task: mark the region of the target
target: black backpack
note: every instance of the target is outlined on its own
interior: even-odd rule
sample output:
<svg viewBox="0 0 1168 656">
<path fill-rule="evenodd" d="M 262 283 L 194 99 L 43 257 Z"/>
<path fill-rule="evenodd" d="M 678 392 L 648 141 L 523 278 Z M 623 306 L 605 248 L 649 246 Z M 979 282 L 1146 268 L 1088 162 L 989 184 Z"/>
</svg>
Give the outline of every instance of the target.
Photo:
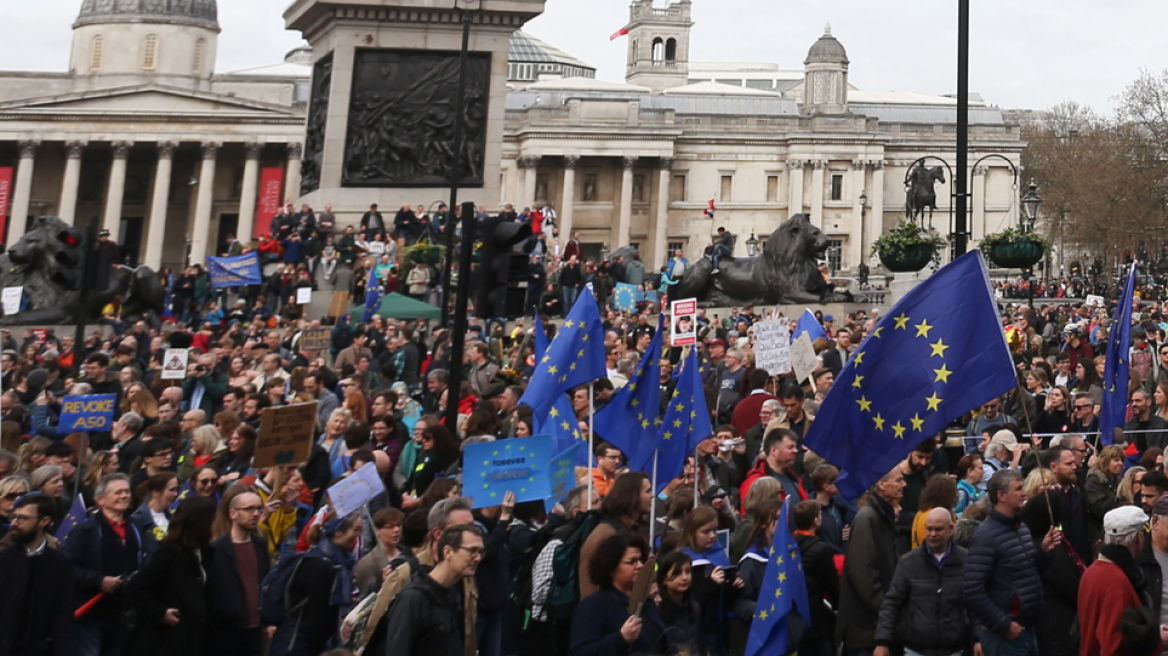
<svg viewBox="0 0 1168 656">
<path fill-rule="evenodd" d="M 291 599 L 291 584 L 304 561 L 310 557 L 328 561 L 331 568 L 335 566 L 314 549 L 306 552 L 289 555 L 280 560 L 277 566 L 271 570 L 262 583 L 260 593 L 260 614 L 263 624 L 269 626 L 278 626 L 287 617 L 302 610 L 308 601 L 308 597 L 296 600 Z M 334 590 L 330 591 L 330 599 L 335 590 L 335 580 L 333 581 Z"/>
<path fill-rule="evenodd" d="M 558 536 L 563 540 L 562 531 L 567 525 L 552 526 L 546 525 L 537 530 L 526 549 L 518 556 L 519 562 L 517 569 L 511 576 L 511 583 L 510 587 L 512 603 L 521 611 L 529 611 L 532 606 L 533 580 L 533 573 L 536 560 L 551 540 Z"/>
</svg>

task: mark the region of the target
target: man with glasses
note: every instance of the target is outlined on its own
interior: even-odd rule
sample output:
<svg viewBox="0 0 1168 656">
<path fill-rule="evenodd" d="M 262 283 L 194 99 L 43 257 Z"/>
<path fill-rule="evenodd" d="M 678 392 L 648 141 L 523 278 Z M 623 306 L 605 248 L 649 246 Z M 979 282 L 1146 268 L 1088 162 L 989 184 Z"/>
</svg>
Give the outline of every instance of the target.
<svg viewBox="0 0 1168 656">
<path fill-rule="evenodd" d="M 1068 432 L 1090 434 L 1097 432 L 1099 423 L 1094 411 L 1094 401 L 1089 393 L 1081 392 L 1074 395 L 1072 405 L 1072 416 L 1067 428 Z"/>
<path fill-rule="evenodd" d="M 258 494 L 247 492 L 233 497 L 229 503 L 230 531 L 212 542 L 216 554 L 211 575 L 216 581 L 219 594 L 216 600 L 221 620 L 214 625 L 214 642 L 224 656 L 260 656 L 263 649 L 263 637 L 259 611 L 260 585 L 270 569 L 270 558 L 265 539 L 257 533 L 257 528 L 264 511 L 264 506 Z"/>
<path fill-rule="evenodd" d="M 1138 450 L 1142 454 L 1152 447 L 1157 447 L 1164 451 L 1168 446 L 1168 421 L 1154 411 L 1153 395 L 1146 390 L 1141 388 L 1134 391 L 1131 396 L 1131 404 L 1133 411 L 1133 418 L 1124 424 L 1123 429 L 1125 433 L 1130 431 L 1131 435 L 1127 437 L 1128 442 L 1134 441 Z"/>
<path fill-rule="evenodd" d="M 1158 359 L 1155 363 L 1152 373 L 1145 379 L 1145 387 L 1149 392 L 1153 392 L 1162 383 L 1168 382 L 1168 343 L 1161 343 L 1158 349 Z"/>
<path fill-rule="evenodd" d="M 767 392 L 766 386 L 770 377 L 767 371 L 760 369 L 754 369 L 747 375 L 747 384 L 750 390 L 749 394 L 735 406 L 730 423 L 734 426 L 738 434 L 743 436 L 754 428 L 758 426 L 762 407 L 768 400 L 778 400 L 776 397 Z M 761 444 L 762 436 L 760 435 L 757 441 Z"/>
<path fill-rule="evenodd" d="M 46 532 L 57 509 L 52 497 L 42 494 L 25 495 L 16 502 L 9 519 L 11 523 L 7 537 L 13 544 L 0 552 L 0 580 L 4 581 L 6 593 L 0 597 L 0 636 L 4 637 L 3 646 L 5 654 L 18 655 L 68 656 L 73 653 L 74 620 L 72 610 L 72 566 L 68 557 L 58 550 L 49 548 Z"/>
<path fill-rule="evenodd" d="M 605 497 L 611 489 L 616 477 L 616 473 L 620 466 L 622 455 L 620 450 L 605 442 L 601 442 L 596 448 L 595 453 L 597 465 L 592 472 L 594 488 L 600 497 Z"/>
<path fill-rule="evenodd" d="M 1001 412 L 1001 398 L 995 398 L 981 406 L 981 413 L 970 422 L 966 430 L 965 451 L 967 455 L 977 453 L 982 434 L 988 431 L 992 434 L 1001 428 L 1005 428 L 1010 423 L 1009 418 Z"/>
<path fill-rule="evenodd" d="M 137 490 L 150 476 L 170 470 L 173 453 L 172 445 L 164 439 L 156 438 L 143 443 L 141 453 L 142 467 L 131 477 L 130 481 L 133 490 Z"/>
<path fill-rule="evenodd" d="M 764 401 L 758 412 L 758 423 L 747 431 L 743 436 L 745 445 L 745 454 L 748 462 L 753 464 L 758 457 L 764 439 L 768 424 L 781 413 L 782 406 L 779 400 L 773 397 Z"/>
</svg>

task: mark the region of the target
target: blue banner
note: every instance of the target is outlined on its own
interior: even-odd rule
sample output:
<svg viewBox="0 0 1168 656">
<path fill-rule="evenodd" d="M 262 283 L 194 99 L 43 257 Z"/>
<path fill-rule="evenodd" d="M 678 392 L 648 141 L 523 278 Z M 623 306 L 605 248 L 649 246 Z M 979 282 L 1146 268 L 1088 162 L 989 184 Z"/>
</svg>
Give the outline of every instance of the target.
<svg viewBox="0 0 1168 656">
<path fill-rule="evenodd" d="M 62 410 L 58 426 L 58 430 L 67 434 L 75 432 L 107 432 L 111 430 L 115 411 L 117 395 L 113 394 L 68 396 L 62 400 Z"/>
<path fill-rule="evenodd" d="M 551 493 L 545 502 L 545 508 L 549 512 L 559 503 L 564 500 L 570 491 L 577 486 L 575 473 L 577 461 L 580 453 L 587 444 L 578 442 L 551 460 L 550 482 Z"/>
<path fill-rule="evenodd" d="M 232 287 L 246 285 L 259 285 L 263 282 L 258 253 L 254 251 L 243 255 L 232 257 L 207 257 L 209 274 L 212 288 Z"/>
<path fill-rule="evenodd" d="M 474 499 L 474 508 L 500 506 L 507 491 L 515 492 L 517 502 L 544 500 L 551 496 L 552 436 L 536 436 L 528 438 L 522 438 L 468 445 L 464 449 L 463 489 L 465 495 Z"/>
</svg>

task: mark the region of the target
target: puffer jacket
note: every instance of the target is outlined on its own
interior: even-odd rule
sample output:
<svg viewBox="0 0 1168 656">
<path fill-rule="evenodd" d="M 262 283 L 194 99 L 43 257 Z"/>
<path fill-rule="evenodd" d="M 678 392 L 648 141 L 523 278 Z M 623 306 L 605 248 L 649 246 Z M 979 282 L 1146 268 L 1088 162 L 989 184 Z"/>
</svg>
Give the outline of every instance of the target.
<svg viewBox="0 0 1168 656">
<path fill-rule="evenodd" d="M 976 642 L 977 627 L 962 602 L 964 573 L 966 568 L 967 550 L 955 544 L 941 566 L 937 565 L 926 543 L 901 557 L 889 591 L 885 595 L 876 632 L 876 643 L 882 647 L 903 643 L 908 649 L 929 656 L 946 656 L 970 646 Z"/>
<path fill-rule="evenodd" d="M 974 534 L 969 550 L 963 586 L 966 606 L 982 624 L 995 633 L 1004 637 L 1012 621 L 1028 628 L 1035 626 L 1041 615 L 1043 595 L 1039 570 L 1049 565 L 1049 556 L 1036 546 L 1028 528 L 1017 518 L 1009 517 L 994 509 Z"/>
</svg>

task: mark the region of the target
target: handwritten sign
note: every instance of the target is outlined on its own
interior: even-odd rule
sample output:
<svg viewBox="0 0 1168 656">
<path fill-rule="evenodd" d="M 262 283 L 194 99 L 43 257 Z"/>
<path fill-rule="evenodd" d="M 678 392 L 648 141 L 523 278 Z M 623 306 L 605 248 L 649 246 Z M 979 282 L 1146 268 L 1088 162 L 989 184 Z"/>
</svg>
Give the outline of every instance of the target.
<svg viewBox="0 0 1168 656">
<path fill-rule="evenodd" d="M 3 312 L 6 316 L 16 314 L 20 312 L 21 303 L 23 295 L 23 286 L 17 286 L 15 287 L 5 287 L 2 291 L 2 298 Z"/>
<path fill-rule="evenodd" d="M 166 349 L 164 355 L 162 372 L 161 377 L 164 380 L 181 380 L 186 378 L 189 359 L 189 351 L 186 349 Z"/>
<path fill-rule="evenodd" d="M 300 342 L 300 350 L 306 350 L 317 351 L 326 350 L 330 347 L 331 341 L 331 331 L 327 328 L 322 328 L 318 329 L 309 329 L 302 332 Z"/>
<path fill-rule="evenodd" d="M 327 493 L 330 500 L 339 517 L 344 517 L 355 511 L 360 509 L 370 500 L 385 491 L 384 483 L 381 478 L 374 463 L 367 463 L 355 472 L 329 487 Z"/>
<path fill-rule="evenodd" d="M 1095 307 L 1102 308 L 1106 305 L 1104 297 L 1099 295 L 1087 295 L 1085 301 L 1085 305 L 1088 307 Z"/>
<path fill-rule="evenodd" d="M 59 430 L 67 433 L 80 432 L 107 432 L 111 430 L 116 404 L 117 394 L 112 394 L 68 396 L 63 399 L 59 425 Z"/>
<path fill-rule="evenodd" d="M 791 346 L 791 362 L 798 382 L 801 382 L 809 377 L 819 365 L 810 336 L 806 333 L 802 333 Z"/>
<path fill-rule="evenodd" d="M 505 493 L 509 491 L 516 493 L 516 502 L 548 499 L 551 491 L 550 486 L 552 438 L 548 436 L 533 437 L 467 445 L 464 450 L 463 486 L 465 495 L 473 499 L 475 508 L 496 506 L 502 503 Z"/>
<path fill-rule="evenodd" d="M 261 427 L 256 443 L 252 466 L 257 469 L 279 465 L 307 462 L 315 436 L 318 402 L 313 402 L 266 409 L 261 417 Z"/>
<path fill-rule="evenodd" d="M 671 346 L 689 346 L 696 343 L 697 313 L 697 299 L 684 299 L 671 302 Z"/>
<path fill-rule="evenodd" d="M 312 302 L 312 291 L 311 287 L 301 287 L 297 288 L 296 299 L 296 303 L 299 305 L 306 305 Z"/>
<path fill-rule="evenodd" d="M 790 325 L 784 320 L 757 322 L 752 327 L 755 333 L 754 349 L 756 361 L 756 368 L 764 370 L 773 377 L 791 372 Z"/>
</svg>

